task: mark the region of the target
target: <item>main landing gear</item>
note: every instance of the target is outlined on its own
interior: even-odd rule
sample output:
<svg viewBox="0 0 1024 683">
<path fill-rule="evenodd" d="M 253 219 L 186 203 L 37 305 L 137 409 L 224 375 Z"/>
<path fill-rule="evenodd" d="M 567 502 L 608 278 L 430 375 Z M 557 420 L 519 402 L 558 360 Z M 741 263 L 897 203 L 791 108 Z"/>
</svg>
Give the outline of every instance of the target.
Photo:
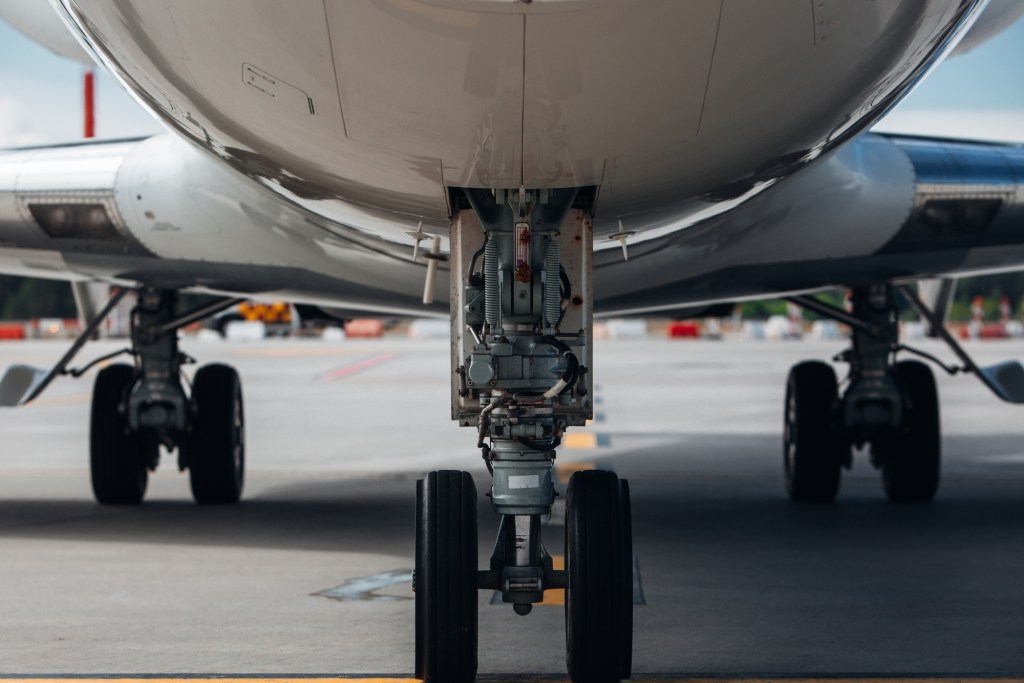
<svg viewBox="0 0 1024 683">
<path fill-rule="evenodd" d="M 567 667 L 574 683 L 614 683 L 630 676 L 632 644 L 632 543 L 628 484 L 609 471 L 574 473 L 568 484 L 565 527 L 565 570 L 557 570 L 541 539 L 542 521 L 550 515 L 555 496 L 551 470 L 565 428 L 584 424 L 592 412 L 589 372 L 591 352 L 591 232 L 587 191 L 573 189 L 548 191 L 466 190 L 454 200 L 459 208 L 451 229 L 451 271 L 454 283 L 452 376 L 453 418 L 477 430 L 479 447 L 491 476 L 490 505 L 502 518 L 488 570 L 477 571 L 477 502 L 475 485 L 469 473 L 452 471 L 431 472 L 417 485 L 416 594 L 416 675 L 428 683 L 466 683 L 474 679 L 477 666 L 477 590 L 498 591 L 520 616 L 528 614 L 548 589 L 565 589 Z"/>
<path fill-rule="evenodd" d="M 898 344 L 898 324 L 891 285 L 853 289 L 851 314 L 847 315 L 802 296 L 797 302 L 852 324 L 852 347 L 839 357 L 851 365 L 846 391 L 840 395 L 833 366 L 819 361 L 802 362 L 791 369 L 787 384 L 784 433 L 784 462 L 787 491 L 792 500 L 806 502 L 830 502 L 838 495 L 842 468 L 851 466 L 851 448 L 870 444 L 872 465 L 881 470 L 884 491 L 890 500 L 920 502 L 932 500 L 939 486 L 941 450 L 939 406 L 935 380 L 931 368 L 918 361 L 895 361 L 896 351 L 905 349 Z"/>
<path fill-rule="evenodd" d="M 92 399 L 90 439 L 90 472 L 95 499 L 102 504 L 140 504 L 146 492 L 148 473 L 158 465 L 160 446 L 179 451 L 179 468 L 189 470 L 193 499 L 202 504 L 235 503 L 240 499 L 244 477 L 244 417 L 241 386 L 236 370 L 220 363 L 202 366 L 195 374 L 189 398 L 182 384 L 181 366 L 192 360 L 178 349 L 177 329 L 206 315 L 208 310 L 223 308 L 232 302 L 223 302 L 182 315 L 176 313 L 178 297 L 175 291 L 143 288 L 131 316 L 132 364 L 112 364 L 98 371 Z"/>
</svg>

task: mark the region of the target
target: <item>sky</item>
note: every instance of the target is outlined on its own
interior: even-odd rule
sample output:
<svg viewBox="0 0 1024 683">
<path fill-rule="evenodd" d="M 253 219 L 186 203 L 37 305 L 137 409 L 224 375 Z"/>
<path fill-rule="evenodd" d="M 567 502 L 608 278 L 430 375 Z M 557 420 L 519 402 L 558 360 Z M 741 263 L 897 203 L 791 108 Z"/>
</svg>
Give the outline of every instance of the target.
<svg viewBox="0 0 1024 683">
<path fill-rule="evenodd" d="M 1020 142 L 1024 142 L 1024 81 L 1018 69 L 1024 62 L 1024 19 L 980 47 L 943 63 L 876 128 L 885 131 Z M 0 147 L 21 146 L 78 140 L 82 135 L 82 65 L 49 53 L 0 20 Z M 101 69 L 97 74 L 96 131 L 100 138 L 130 137 L 160 132 L 162 128 Z"/>
</svg>

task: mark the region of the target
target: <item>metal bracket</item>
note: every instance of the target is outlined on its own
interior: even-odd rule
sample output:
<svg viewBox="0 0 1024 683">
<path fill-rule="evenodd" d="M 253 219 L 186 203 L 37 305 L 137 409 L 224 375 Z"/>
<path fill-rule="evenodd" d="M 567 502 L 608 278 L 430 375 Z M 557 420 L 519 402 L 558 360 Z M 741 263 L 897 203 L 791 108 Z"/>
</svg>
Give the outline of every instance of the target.
<svg viewBox="0 0 1024 683">
<path fill-rule="evenodd" d="M 894 354 L 900 351 L 905 351 L 930 361 L 952 376 L 962 372 L 967 372 L 970 370 L 965 366 L 958 366 L 945 363 L 940 359 L 934 355 L 913 347 L 901 343 L 893 346 L 892 350 Z"/>
<path fill-rule="evenodd" d="M 799 295 L 784 298 L 785 300 L 830 319 L 834 320 L 865 332 L 876 337 L 880 335 L 880 330 L 876 327 L 868 324 L 844 310 L 821 301 L 812 296 Z"/>
<path fill-rule="evenodd" d="M 213 303 L 197 307 L 157 327 L 145 330 L 147 334 L 154 338 L 161 336 L 170 332 L 178 330 L 192 323 L 204 319 L 247 300 L 241 297 L 221 299 Z"/>
<path fill-rule="evenodd" d="M 553 569 L 553 560 L 544 547 L 539 537 L 539 518 L 530 522 L 538 526 L 538 535 L 531 547 L 531 563 L 517 566 L 510 554 L 514 548 L 515 520 L 510 516 L 502 516 L 495 546 L 491 556 L 489 569 L 477 571 L 477 588 L 483 590 L 494 590 L 502 593 L 504 602 L 523 605 L 543 600 L 543 590 L 556 589 L 565 589 L 569 583 L 566 571 Z"/>
<path fill-rule="evenodd" d="M 131 290 L 123 287 L 115 294 L 75 340 L 63 357 L 50 370 L 21 364 L 9 366 L 0 381 L 0 407 L 14 407 L 27 404 L 39 396 L 57 376 L 68 374 L 76 378 L 98 363 L 126 352 L 133 353 L 129 350 L 120 350 L 97 359 L 82 367 L 69 370 L 68 365 L 85 345 L 110 313 Z M 245 300 L 241 298 L 229 298 L 195 308 L 170 321 L 143 331 L 147 338 L 153 339 L 215 314 Z"/>
<path fill-rule="evenodd" d="M 120 289 L 108 302 L 75 340 L 70 348 L 51 369 L 47 370 L 33 366 L 19 364 L 8 367 L 0 383 L 0 406 L 11 407 L 25 405 L 39 396 L 57 376 L 64 374 L 70 362 L 93 335 L 108 315 L 128 293 L 129 289 Z"/>
<path fill-rule="evenodd" d="M 1024 366 L 1018 361 L 1009 361 L 986 367 L 980 367 L 946 329 L 941 318 L 929 309 L 909 285 L 894 285 L 896 289 L 950 348 L 965 365 L 961 367 L 946 364 L 930 354 L 899 343 L 892 347 L 893 352 L 904 350 L 933 361 L 949 374 L 960 372 L 971 372 L 1000 399 L 1011 403 L 1024 404 Z M 787 301 L 877 337 L 881 331 L 838 308 L 825 303 L 811 296 L 801 296 L 786 297 Z"/>
<path fill-rule="evenodd" d="M 626 231 L 621 218 L 618 218 L 618 232 L 607 237 L 612 241 L 618 241 L 621 247 L 624 261 L 628 259 L 628 247 L 627 242 L 628 238 L 633 236 L 637 233 L 634 231 Z"/>
<path fill-rule="evenodd" d="M 897 285 L 896 288 L 901 294 L 929 324 L 964 364 L 965 370 L 971 372 L 997 396 L 1004 401 L 1024 405 L 1024 368 L 1019 361 L 1009 361 L 986 367 L 979 367 L 945 327 L 942 320 L 931 311 L 908 285 Z"/>
</svg>

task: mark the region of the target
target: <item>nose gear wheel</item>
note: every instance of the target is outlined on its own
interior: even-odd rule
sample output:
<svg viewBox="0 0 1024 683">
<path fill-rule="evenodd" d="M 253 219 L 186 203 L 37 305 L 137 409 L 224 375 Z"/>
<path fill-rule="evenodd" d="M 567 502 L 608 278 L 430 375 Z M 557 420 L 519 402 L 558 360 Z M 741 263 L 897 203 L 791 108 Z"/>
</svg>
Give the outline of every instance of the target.
<svg viewBox="0 0 1024 683">
<path fill-rule="evenodd" d="M 591 470 L 574 473 L 569 481 L 566 505 L 566 569 L 568 580 L 565 603 L 567 658 L 567 667 L 572 683 L 614 683 L 630 677 L 632 656 L 633 591 L 631 515 L 628 484 L 610 471 Z"/>
<path fill-rule="evenodd" d="M 475 485 L 469 472 L 445 471 L 428 472 L 426 478 L 417 482 L 417 526 L 415 572 L 414 576 L 416 645 L 415 676 L 426 683 L 471 683 L 475 678 L 477 667 L 477 509 Z"/>
</svg>

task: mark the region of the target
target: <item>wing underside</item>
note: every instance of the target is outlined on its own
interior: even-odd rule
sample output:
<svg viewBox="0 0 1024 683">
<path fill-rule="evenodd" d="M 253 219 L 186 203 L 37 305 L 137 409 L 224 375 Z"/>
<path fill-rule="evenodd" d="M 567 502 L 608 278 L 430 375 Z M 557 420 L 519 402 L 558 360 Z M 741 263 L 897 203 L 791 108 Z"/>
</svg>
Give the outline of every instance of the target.
<svg viewBox="0 0 1024 683">
<path fill-rule="evenodd" d="M 420 301 L 426 270 L 422 257 L 415 260 L 408 245 L 368 236 L 343 221 L 330 221 L 289 204 L 168 135 L 152 139 L 10 151 L 0 155 L 0 271 L 68 280 L 91 279 L 271 296 L 380 313 L 415 315 L 443 315 L 445 303 L 426 308 Z M 603 314 L 667 313 L 688 306 L 861 284 L 1024 268 L 1024 147 L 920 138 L 867 135 L 735 208 L 714 217 L 658 234 L 637 234 L 625 261 L 619 249 L 600 249 L 595 256 L 596 308 Z M 446 291 L 447 270 L 440 268 L 437 291 Z"/>
</svg>

